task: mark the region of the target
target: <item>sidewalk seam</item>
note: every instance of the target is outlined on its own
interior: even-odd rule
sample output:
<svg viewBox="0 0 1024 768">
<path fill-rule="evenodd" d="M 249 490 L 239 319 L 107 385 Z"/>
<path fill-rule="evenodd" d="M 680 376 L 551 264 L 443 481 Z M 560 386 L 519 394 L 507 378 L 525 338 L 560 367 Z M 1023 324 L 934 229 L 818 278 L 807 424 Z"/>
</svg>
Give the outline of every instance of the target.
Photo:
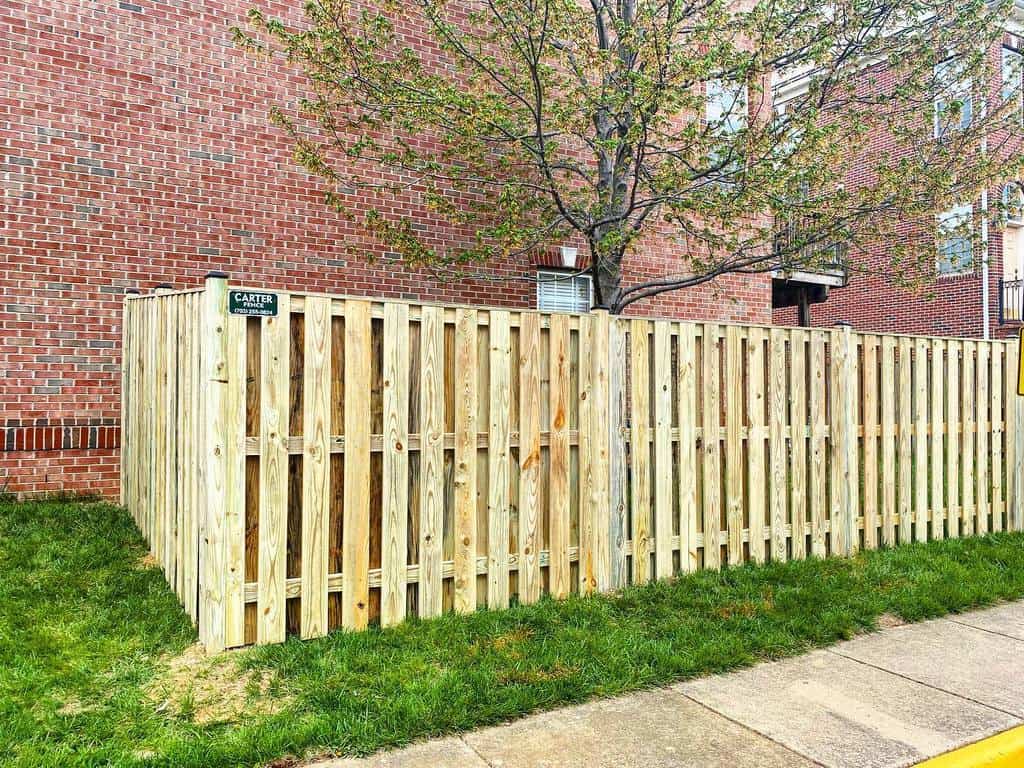
<svg viewBox="0 0 1024 768">
<path fill-rule="evenodd" d="M 734 724 L 743 730 L 754 734 L 805 760 L 818 768 L 827 768 L 824 764 L 784 743 L 724 713 L 717 710 L 679 690 L 676 686 L 682 683 L 676 683 L 664 689 L 673 693 L 686 700 L 695 704 L 716 716 Z"/>
<path fill-rule="evenodd" d="M 1013 718 L 1019 723 L 1024 723 L 1024 719 L 1019 714 L 1005 710 L 993 705 L 953 691 L 916 679 L 895 671 L 844 654 L 833 648 L 826 648 L 825 651 L 854 662 L 886 673 L 905 680 L 928 688 L 978 705 Z"/>
<path fill-rule="evenodd" d="M 469 749 L 489 768 L 494 768 L 494 764 L 488 759 L 476 748 L 466 740 L 466 735 L 475 732 L 470 730 L 469 732 L 458 735 L 459 740 Z"/>
<path fill-rule="evenodd" d="M 991 634 L 1020 643 L 1024 643 L 1024 640 L 1018 637 L 994 630 L 970 624 L 959 620 L 953 616 L 945 617 L 945 620 L 967 628 L 973 629 Z"/>
</svg>

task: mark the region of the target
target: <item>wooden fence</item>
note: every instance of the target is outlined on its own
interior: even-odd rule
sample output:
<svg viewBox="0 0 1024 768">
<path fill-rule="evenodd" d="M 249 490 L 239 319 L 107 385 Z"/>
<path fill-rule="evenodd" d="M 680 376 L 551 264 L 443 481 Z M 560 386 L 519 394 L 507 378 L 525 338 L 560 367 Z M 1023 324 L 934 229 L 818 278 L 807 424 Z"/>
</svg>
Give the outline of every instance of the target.
<svg viewBox="0 0 1024 768">
<path fill-rule="evenodd" d="M 1015 393 L 1016 345 L 1005 342 L 853 333 L 849 328 L 792 329 L 485 309 L 280 293 L 276 318 L 229 315 L 227 279 L 213 276 L 201 290 L 129 298 L 125 305 L 123 498 L 209 649 L 282 641 L 290 632 L 313 638 L 339 626 L 352 629 L 438 614 L 601 590 L 721 565 L 852 553 L 858 549 L 1023 527 L 1024 409 Z"/>
</svg>

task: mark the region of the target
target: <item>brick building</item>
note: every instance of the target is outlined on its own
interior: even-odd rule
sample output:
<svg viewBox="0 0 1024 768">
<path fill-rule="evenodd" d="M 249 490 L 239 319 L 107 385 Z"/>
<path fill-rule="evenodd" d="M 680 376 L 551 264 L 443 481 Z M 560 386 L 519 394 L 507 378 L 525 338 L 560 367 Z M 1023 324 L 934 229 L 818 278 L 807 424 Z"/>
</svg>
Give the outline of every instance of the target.
<svg viewBox="0 0 1024 768">
<path fill-rule="evenodd" d="M 234 280 L 264 287 L 493 305 L 536 306 L 537 298 L 536 265 L 528 261 L 489 265 L 488 278 L 441 284 L 391 261 L 364 232 L 355 231 L 323 208 L 320 185 L 295 166 L 287 138 L 267 122 L 268 106 L 295 99 L 302 85 L 292 74 L 247 57 L 232 44 L 229 27 L 242 22 L 252 0 L 50 0 L 44 3 L 8 0 L 0 5 L 0 124 L 5 210 L 0 235 L 0 490 L 26 493 L 65 490 L 115 494 L 118 480 L 120 328 L 122 296 L 128 288 L 148 292 L 157 285 L 196 286 L 209 269 L 226 270 Z M 669 294 L 636 306 L 635 311 L 650 314 L 763 322 L 772 319 L 769 279 L 757 276 L 730 276 L 705 287 Z M 632 278 L 669 273 L 679 249 L 666 238 L 654 237 L 626 267 Z M 260 3 L 275 15 L 299 21 L 301 2 Z"/>
<path fill-rule="evenodd" d="M 848 253 L 851 266 L 848 286 L 829 293 L 827 302 L 810 305 L 810 325 L 827 326 L 841 320 L 851 323 L 856 329 L 948 336 L 1003 337 L 1017 333 L 1024 315 L 1024 194 L 1019 181 L 988 190 L 983 196 L 947 210 L 934 221 L 902 221 L 894 237 L 904 243 L 923 245 L 936 240 L 940 250 L 931 274 L 924 275 L 925 284 L 915 290 L 906 289 L 888 274 L 891 253 L 887 241 Z M 1011 15 L 1009 29 L 1002 42 L 989 52 L 990 70 L 998 75 L 970 97 L 976 111 L 980 108 L 980 90 L 991 99 L 1012 98 L 1022 107 L 1021 63 L 1024 58 L 1024 39 L 1021 35 L 1024 10 L 1018 4 Z M 990 144 L 1004 152 L 1021 152 L 1024 135 L 1024 109 L 1017 110 L 1022 118 L 1020 135 L 992 134 Z M 878 132 L 861 154 L 868 156 L 893 150 L 892 138 Z M 773 322 L 785 325 L 799 324 L 794 306 L 773 310 Z M 846 180 L 854 188 L 869 171 L 856 165 Z M 801 86 L 796 81 L 779 86 L 777 98 L 784 100 Z M 970 236 L 945 224 L 972 219 Z M 873 70 L 872 75 L 884 84 L 884 70 Z M 1006 207 L 1016 212 L 1007 218 L 1003 212 Z M 960 118 L 969 120 L 969 109 Z M 941 130 L 936 117 L 936 133 Z"/>
</svg>

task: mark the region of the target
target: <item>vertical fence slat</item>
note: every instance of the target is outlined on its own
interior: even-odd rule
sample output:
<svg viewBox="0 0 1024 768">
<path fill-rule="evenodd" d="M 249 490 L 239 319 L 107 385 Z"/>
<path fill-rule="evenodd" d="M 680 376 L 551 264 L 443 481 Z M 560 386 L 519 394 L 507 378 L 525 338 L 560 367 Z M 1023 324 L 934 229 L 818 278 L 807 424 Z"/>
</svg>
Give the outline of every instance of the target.
<svg viewBox="0 0 1024 768">
<path fill-rule="evenodd" d="M 765 424 L 765 410 L 766 394 L 764 361 L 764 329 L 753 327 L 748 331 L 747 350 L 747 380 L 746 397 L 748 412 L 747 468 L 749 519 L 749 555 L 755 563 L 763 563 L 766 557 L 765 538 L 766 479 Z"/>
<path fill-rule="evenodd" d="M 672 444 L 671 437 L 672 417 L 671 346 L 670 323 L 657 320 L 654 324 L 654 378 L 653 383 L 654 401 L 654 516 L 655 552 L 655 576 L 660 579 L 669 578 L 673 573 L 673 553 L 670 541 L 673 533 Z"/>
<path fill-rule="evenodd" d="M 410 341 L 408 304 L 387 302 L 384 308 L 383 367 L 383 421 L 385 433 L 385 449 L 382 462 L 382 541 L 381 624 L 386 627 L 402 621 L 406 616 L 407 594 L 409 472 L 409 371 Z"/>
<path fill-rule="evenodd" d="M 960 496 L 959 492 L 960 472 L 959 466 L 961 446 L 960 441 L 960 417 L 959 413 L 960 383 L 960 357 L 961 343 L 956 340 L 948 340 L 947 345 L 946 401 L 946 439 L 945 488 L 947 500 L 946 513 L 947 535 L 954 538 L 960 536 Z"/>
<path fill-rule="evenodd" d="M 609 373 L 610 318 L 606 311 L 601 310 L 593 312 L 592 350 L 591 361 L 593 368 L 591 383 L 594 406 L 591 411 L 591 426 L 594 432 L 591 444 L 591 470 L 592 474 L 590 503 L 595 524 L 593 530 L 593 572 L 595 588 L 599 591 L 607 591 L 611 583 L 610 527 L 602 520 L 607 513 L 610 490 L 610 457 L 609 446 L 611 438 L 609 411 L 610 398 Z"/>
<path fill-rule="evenodd" d="M 795 560 L 806 557 L 807 499 L 807 447 L 806 364 L 806 332 L 793 329 L 790 333 L 790 389 L 791 459 L 790 463 L 791 493 L 791 555 Z M 750 481 L 753 485 L 753 474 Z M 753 528 L 750 533 L 753 539 Z"/>
<path fill-rule="evenodd" d="M 489 388 L 488 497 L 488 608 L 507 608 L 509 601 L 509 481 L 510 355 L 511 346 L 509 313 L 505 311 L 490 311 L 489 354 L 490 384 Z"/>
<path fill-rule="evenodd" d="M 913 384 L 912 369 L 912 344 L 909 338 L 902 336 L 899 340 L 899 377 L 898 440 L 899 496 L 898 505 L 899 513 L 897 521 L 900 544 L 912 541 L 913 525 L 913 477 L 912 444 L 914 423 L 912 405 Z"/>
<path fill-rule="evenodd" d="M 579 521 L 578 525 L 579 555 L 578 575 L 580 580 L 579 589 L 583 595 L 592 592 L 596 584 L 594 573 L 594 527 L 596 523 L 592 513 L 592 463 L 593 421 L 592 414 L 594 407 L 592 380 L 593 376 L 592 353 L 592 335 L 593 317 L 589 315 L 580 316 L 578 380 L 579 460 Z"/>
<path fill-rule="evenodd" d="M 990 470 L 991 500 L 991 529 L 998 532 L 1003 530 L 1003 505 L 1002 480 L 1004 471 L 1002 445 L 1003 435 L 1005 431 L 1002 406 L 1003 390 L 1002 376 L 1003 366 L 1003 351 L 1006 345 L 994 341 L 991 345 L 991 371 L 990 386 L 991 408 L 990 448 L 991 457 Z"/>
<path fill-rule="evenodd" d="M 696 493 L 697 483 L 696 426 L 697 409 L 696 402 L 697 393 L 694 325 L 690 323 L 680 323 L 678 329 L 678 380 L 677 385 L 679 432 L 679 498 L 680 568 L 684 573 L 697 569 L 698 557 L 696 542 L 698 509 Z"/>
<path fill-rule="evenodd" d="M 227 490 L 226 449 L 227 433 L 225 429 L 227 384 L 227 280 L 221 277 L 212 276 L 207 278 L 201 309 L 202 375 L 203 398 L 201 412 L 203 444 L 203 462 L 200 501 L 202 511 L 201 530 L 199 604 L 200 610 L 199 631 L 201 641 L 209 652 L 217 652 L 225 648 L 224 597 L 225 573 L 223 512 L 226 506 Z"/>
<path fill-rule="evenodd" d="M 549 367 L 550 386 L 549 390 L 551 422 L 550 433 L 549 542 L 549 590 L 555 598 L 567 597 L 571 589 L 569 549 L 570 545 L 571 523 L 569 410 L 570 396 L 570 338 L 568 316 L 555 314 L 551 316 Z"/>
<path fill-rule="evenodd" d="M 371 412 L 370 406 L 372 330 L 369 302 L 350 300 L 345 302 L 344 345 L 344 420 L 345 440 L 342 524 L 342 626 L 347 629 L 361 629 L 367 626 L 369 618 L 369 581 L 370 487 L 370 446 Z M 310 367 L 310 336 L 319 334 L 319 319 L 311 315 L 307 305 L 305 366 Z M 304 415 L 304 431 L 308 441 L 315 426 L 308 411 Z M 304 520 L 309 510 L 303 508 Z M 324 508 L 325 526 L 328 511 Z M 328 337 L 327 350 L 332 346 Z M 302 566 L 306 568 L 304 552 Z M 307 399 L 312 394 L 306 389 Z"/>
<path fill-rule="evenodd" d="M 478 406 L 477 377 L 477 340 L 478 314 L 476 310 L 457 309 L 455 320 L 455 426 L 454 511 L 455 528 L 454 575 L 454 608 L 456 612 L 472 612 L 477 608 L 476 573 L 477 531 L 476 524 Z"/>
<path fill-rule="evenodd" d="M 276 643 L 284 641 L 286 632 L 285 611 L 287 543 L 286 538 L 287 521 L 290 360 L 290 296 L 282 293 L 278 298 L 278 317 L 264 317 L 261 322 L 260 379 L 261 416 L 260 431 L 260 480 L 258 542 L 259 560 L 257 575 L 257 643 Z"/>
<path fill-rule="evenodd" d="M 914 489 L 914 537 L 916 541 L 926 541 L 928 537 L 928 460 L 927 449 L 928 443 L 927 428 L 928 398 L 927 375 L 928 368 L 927 345 L 924 339 L 918 338 L 915 343 L 913 370 L 914 452 L 913 465 Z"/>
<path fill-rule="evenodd" d="M 159 564 L 166 571 L 166 563 L 164 559 L 166 531 L 165 520 L 167 500 L 166 473 L 167 394 L 169 365 L 167 365 L 165 348 L 167 335 L 167 304 L 156 297 L 152 301 L 155 311 L 155 335 L 153 340 L 155 349 L 154 369 L 155 373 L 154 428 L 152 435 L 153 466 L 151 471 L 153 492 L 152 501 L 152 518 L 151 551 Z"/>
<path fill-rule="evenodd" d="M 304 310 L 305 316 L 303 391 L 302 543 L 301 548 L 301 637 L 308 638 L 323 636 L 328 630 L 328 604 L 327 587 L 328 565 L 328 526 L 330 505 L 329 452 L 331 393 L 330 335 L 331 331 L 330 300 L 325 297 L 306 297 Z M 345 599 L 346 605 L 354 599 L 355 592 L 347 592 Z M 346 491 L 355 483 L 347 481 Z M 354 392 L 345 391 L 347 396 L 354 396 Z"/>
<path fill-rule="evenodd" d="M 832 553 L 841 556 L 852 554 L 857 548 L 857 516 L 858 506 L 856 501 L 857 471 L 855 398 L 856 386 L 856 353 L 849 327 L 832 329 L 831 336 L 832 365 L 831 372 L 831 403 L 832 409 L 830 422 L 831 436 L 831 539 Z"/>
<path fill-rule="evenodd" d="M 541 543 L 540 516 L 540 477 L 541 463 L 540 440 L 540 318 L 536 313 L 523 312 L 520 321 L 519 350 L 519 467 L 519 553 L 518 588 L 520 601 L 525 604 L 536 602 L 541 594 L 541 577 L 539 552 Z"/>
<path fill-rule="evenodd" d="M 719 330 L 715 323 L 706 323 L 703 328 L 702 343 L 702 432 L 703 456 L 703 508 L 704 568 L 718 568 L 721 563 L 719 536 L 721 528 L 720 517 L 721 496 L 720 465 L 721 458 L 720 439 L 720 379 Z"/>
<path fill-rule="evenodd" d="M 167 368 L 168 384 L 165 394 L 166 426 L 165 441 L 165 514 L 166 534 L 164 548 L 165 575 L 171 588 L 175 590 L 177 579 L 178 526 L 177 471 L 178 379 L 177 349 L 178 345 L 178 296 L 169 296 L 162 300 L 165 306 L 167 324 L 165 329 L 164 348 L 164 364 Z M 243 574 L 235 573 L 237 549 L 244 546 L 244 516 L 239 537 L 237 529 L 228 539 L 231 552 L 229 564 L 229 612 L 240 612 L 244 609 L 242 601 Z M 234 474 L 238 462 L 244 463 L 244 455 L 235 447 L 229 467 Z M 237 475 L 233 475 L 229 488 L 234 489 L 238 482 Z M 229 613 L 229 628 L 235 624 L 234 616 Z M 236 390 L 233 381 L 231 391 L 235 396 Z M 236 404 L 232 400 L 232 419 Z"/>
<path fill-rule="evenodd" d="M 632 568 L 633 583 L 643 584 L 650 580 L 650 527 L 651 505 L 650 429 L 649 324 L 647 320 L 635 319 L 631 321 L 630 351 L 631 365 L 631 444 L 630 448 L 631 468 L 631 502 L 633 551 Z"/>
<path fill-rule="evenodd" d="M 420 531 L 419 548 L 420 576 L 418 594 L 420 616 L 426 618 L 440 615 L 443 603 L 442 580 L 444 494 L 445 477 L 443 440 L 445 428 L 444 399 L 444 313 L 442 308 L 424 306 L 421 311 L 420 444 Z"/>
<path fill-rule="evenodd" d="M 944 358 L 946 346 L 942 339 L 933 339 L 931 345 L 931 429 L 930 452 L 931 456 L 930 471 L 931 484 L 932 538 L 938 540 L 945 538 L 946 519 L 944 493 L 944 435 L 945 427 L 944 416 L 945 394 Z"/>
<path fill-rule="evenodd" d="M 128 471 L 132 441 L 131 426 L 132 419 L 128 409 L 129 399 L 128 394 L 134 374 L 134 364 L 131 358 L 133 343 L 130 332 L 134 306 L 129 299 L 123 297 L 121 320 L 121 373 L 121 412 L 120 421 L 121 427 L 119 493 L 119 503 L 126 507 L 130 506 L 127 493 Z"/>
<path fill-rule="evenodd" d="M 769 440 L 770 484 L 771 558 L 773 562 L 785 561 L 788 557 L 786 529 L 787 519 L 787 467 L 788 459 L 785 434 L 787 401 L 786 382 L 786 332 L 774 327 L 770 333 L 769 366 Z"/>
<path fill-rule="evenodd" d="M 1018 428 L 1016 402 L 1019 398 L 1017 394 L 1017 383 L 1019 343 L 1011 340 L 1005 344 L 1004 409 L 1005 435 L 1004 434 L 1006 477 L 1006 526 L 1009 531 L 1020 531 L 1018 510 L 1019 506 L 1018 494 L 1022 490 L 1017 481 L 1016 465 L 1018 460 L 1017 451 L 1017 434 Z"/>
<path fill-rule="evenodd" d="M 975 365 L 977 357 L 977 343 L 972 341 L 963 341 L 961 389 L 961 413 L 962 431 L 961 454 L 961 527 L 962 535 L 967 536 L 973 535 L 975 531 L 975 500 L 976 496 L 975 481 L 974 455 L 976 422 L 975 410 L 976 400 L 976 390 Z"/>
<path fill-rule="evenodd" d="M 992 427 L 989 415 L 990 349 L 991 345 L 988 341 L 977 342 L 978 350 L 976 365 L 977 384 L 976 403 L 976 446 L 975 450 L 976 472 L 976 514 L 975 533 L 985 534 L 991 531 L 989 521 L 991 511 L 989 501 L 989 434 Z"/>
<path fill-rule="evenodd" d="M 826 366 L 825 347 L 826 331 L 811 331 L 810 336 L 809 409 L 811 424 L 811 439 L 809 483 L 810 487 L 809 499 L 811 527 L 811 553 L 817 557 L 824 557 L 827 553 L 826 525 L 827 509 L 827 460 L 825 429 L 827 425 L 826 412 Z"/>
<path fill-rule="evenodd" d="M 628 528 L 627 494 L 629 483 L 629 472 L 626 459 L 626 380 L 627 376 L 626 351 L 627 321 L 619 318 L 609 320 L 608 412 L 610 436 L 608 450 L 609 476 L 609 514 L 608 518 L 609 562 L 609 588 L 620 588 L 628 584 L 627 573 L 626 543 L 630 535 Z"/>
<path fill-rule="evenodd" d="M 726 328 L 725 347 L 725 414 L 726 424 L 725 447 L 725 466 L 727 541 L 728 564 L 739 565 L 743 560 L 742 534 L 743 530 L 743 449 L 742 436 L 743 410 L 743 370 L 741 341 L 738 326 L 731 325 Z"/>
<path fill-rule="evenodd" d="M 863 420 L 864 492 L 863 505 L 864 527 L 864 546 L 869 549 L 877 548 L 879 520 L 878 493 L 878 337 L 873 335 L 864 335 L 863 340 Z"/>
<path fill-rule="evenodd" d="M 882 338 L 881 351 L 881 454 L 882 458 L 880 470 L 882 495 L 881 504 L 882 542 L 886 547 L 896 545 L 896 438 L 895 415 L 896 392 L 895 371 L 895 339 L 889 335 Z"/>
<path fill-rule="evenodd" d="M 226 450 L 226 495 L 224 511 L 225 554 L 227 571 L 225 589 L 225 647 L 236 647 L 245 644 L 244 621 L 245 542 L 245 455 L 242 444 L 245 434 L 246 364 L 246 317 L 232 315 L 227 318 L 227 385 L 225 427 L 227 431 Z"/>
</svg>

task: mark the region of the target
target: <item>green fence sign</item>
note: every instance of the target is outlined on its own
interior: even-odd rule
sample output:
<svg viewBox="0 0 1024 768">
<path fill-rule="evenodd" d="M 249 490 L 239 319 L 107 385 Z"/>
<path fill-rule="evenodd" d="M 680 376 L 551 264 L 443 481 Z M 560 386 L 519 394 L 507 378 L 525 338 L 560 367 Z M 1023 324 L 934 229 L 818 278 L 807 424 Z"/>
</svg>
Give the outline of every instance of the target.
<svg viewBox="0 0 1024 768">
<path fill-rule="evenodd" d="M 276 317 L 278 313 L 278 296 L 273 293 L 249 291 L 229 291 L 229 313 L 235 315 Z"/>
</svg>

